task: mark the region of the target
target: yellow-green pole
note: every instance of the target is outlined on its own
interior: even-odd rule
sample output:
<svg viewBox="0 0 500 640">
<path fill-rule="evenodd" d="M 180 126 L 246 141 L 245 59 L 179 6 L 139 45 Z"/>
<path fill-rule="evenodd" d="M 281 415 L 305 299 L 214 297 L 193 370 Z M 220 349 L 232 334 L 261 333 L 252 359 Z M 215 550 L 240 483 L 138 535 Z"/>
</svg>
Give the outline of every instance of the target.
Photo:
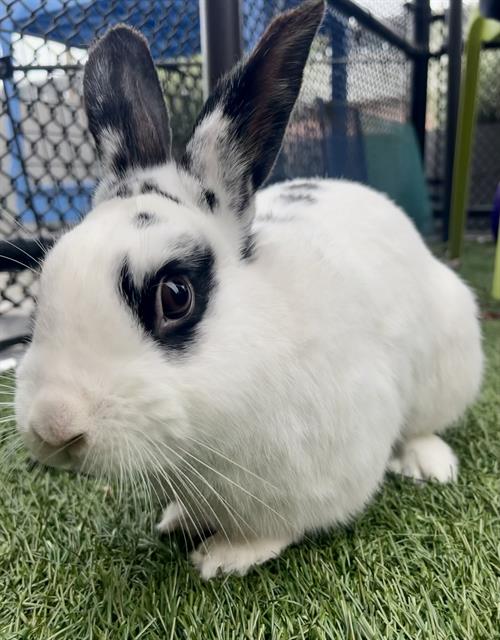
<svg viewBox="0 0 500 640">
<path fill-rule="evenodd" d="M 496 249 L 496 253 L 494 270 L 492 292 L 492 297 L 496 300 L 500 300 L 500 229 L 499 227 Z"/>
</svg>

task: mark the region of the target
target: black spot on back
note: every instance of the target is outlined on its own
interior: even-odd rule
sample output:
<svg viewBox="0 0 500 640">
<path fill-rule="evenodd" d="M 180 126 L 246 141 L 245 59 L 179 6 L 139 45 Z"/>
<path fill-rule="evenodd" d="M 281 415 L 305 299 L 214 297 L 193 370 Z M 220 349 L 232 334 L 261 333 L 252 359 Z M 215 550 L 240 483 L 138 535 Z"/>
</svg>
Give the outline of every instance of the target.
<svg viewBox="0 0 500 640">
<path fill-rule="evenodd" d="M 313 204 L 316 200 L 313 196 L 307 193 L 295 192 L 290 193 L 282 193 L 279 197 L 283 202 L 290 203 L 300 202 L 309 204 Z"/>
<path fill-rule="evenodd" d="M 262 213 L 258 213 L 256 218 L 258 222 L 284 223 L 289 222 L 295 219 L 295 216 L 291 215 L 284 215 L 283 213 L 276 215 L 272 210 Z"/>
<path fill-rule="evenodd" d="M 319 188 L 319 184 L 317 182 L 309 181 L 302 181 L 298 182 L 294 182 L 285 186 L 289 190 L 300 190 L 304 191 L 311 190 L 315 190 Z"/>
</svg>

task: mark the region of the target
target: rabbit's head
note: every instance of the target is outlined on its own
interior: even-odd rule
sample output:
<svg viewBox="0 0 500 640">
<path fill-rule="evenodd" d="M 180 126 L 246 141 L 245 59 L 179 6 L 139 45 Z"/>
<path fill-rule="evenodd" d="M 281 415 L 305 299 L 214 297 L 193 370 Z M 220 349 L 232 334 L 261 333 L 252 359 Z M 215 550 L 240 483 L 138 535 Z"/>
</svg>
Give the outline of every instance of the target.
<svg viewBox="0 0 500 640">
<path fill-rule="evenodd" d="M 155 443 L 186 446 L 195 429 L 209 428 L 209 424 L 230 419 L 234 407 L 251 404 L 251 382 L 265 373 L 273 356 L 275 328 L 269 320 L 268 310 L 273 293 L 252 260 L 253 195 L 271 171 L 299 91 L 310 46 L 323 14 L 323 0 L 310 0 L 274 20 L 250 56 L 223 79 L 202 109 L 180 163 L 171 160 L 169 120 L 158 78 L 145 40 L 137 31 L 122 25 L 113 28 L 91 47 L 84 77 L 84 97 L 89 126 L 95 140 L 102 167 L 102 178 L 95 195 L 95 207 L 80 224 L 64 235 L 47 255 L 41 276 L 33 339 L 18 372 L 16 399 L 17 425 L 33 454 L 46 463 L 80 469 L 115 469 L 142 463 L 145 449 L 155 452 Z"/>
</svg>

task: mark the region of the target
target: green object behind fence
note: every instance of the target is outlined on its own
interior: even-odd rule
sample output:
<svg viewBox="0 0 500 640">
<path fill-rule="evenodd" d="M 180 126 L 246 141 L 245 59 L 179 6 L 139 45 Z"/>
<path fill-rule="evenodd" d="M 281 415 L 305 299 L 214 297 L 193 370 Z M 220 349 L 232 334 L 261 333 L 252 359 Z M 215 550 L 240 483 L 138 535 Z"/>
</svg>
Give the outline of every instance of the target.
<svg viewBox="0 0 500 640">
<path fill-rule="evenodd" d="M 431 231 L 432 225 L 432 212 L 420 153 L 415 133 L 411 124 L 385 120 L 371 116 L 363 118 L 364 139 L 368 184 L 374 188 L 387 194 L 394 201 L 405 210 L 415 223 L 420 232 L 425 235 Z"/>
<path fill-rule="evenodd" d="M 500 21 L 485 17 L 479 13 L 475 13 L 471 21 L 466 44 L 466 50 L 465 67 L 460 95 L 460 101 L 453 175 L 450 223 L 450 256 L 453 260 L 461 257 L 465 230 L 470 176 L 470 165 L 473 137 L 475 125 L 478 83 L 479 60 L 482 44 L 500 40 Z M 500 300 L 500 233 L 493 279 L 493 297 Z"/>
</svg>

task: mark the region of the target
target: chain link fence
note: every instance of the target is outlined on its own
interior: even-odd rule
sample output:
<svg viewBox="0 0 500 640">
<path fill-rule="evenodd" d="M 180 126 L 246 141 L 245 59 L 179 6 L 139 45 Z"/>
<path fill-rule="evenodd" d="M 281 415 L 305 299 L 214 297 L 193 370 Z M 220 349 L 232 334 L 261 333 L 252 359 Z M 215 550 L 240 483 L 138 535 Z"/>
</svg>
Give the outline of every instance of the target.
<svg viewBox="0 0 500 640">
<path fill-rule="evenodd" d="M 35 235 L 39 239 L 50 239 L 78 221 L 88 211 L 98 171 L 93 143 L 89 136 L 82 107 L 82 72 L 89 42 L 115 22 L 126 22 L 144 32 L 150 44 L 172 119 L 175 155 L 181 152 L 203 100 L 198 0 L 94 0 L 0 0 L 0 41 L 2 59 L 0 65 L 0 237 L 7 241 Z M 406 190 L 418 164 L 418 148 L 410 127 L 412 61 L 399 49 L 334 8 L 335 0 L 330 0 L 327 18 L 311 53 L 299 102 L 295 111 L 272 180 L 300 176 L 341 176 L 369 183 L 388 191 L 397 187 Z M 471 208 L 488 208 L 500 175 L 500 74 L 500 51 L 483 52 L 479 123 L 473 169 Z M 434 209 L 442 207 L 446 102 L 446 55 L 430 59 L 427 122 L 426 170 Z M 400 0 L 358 0 L 358 4 L 408 42 L 414 42 L 414 4 Z M 242 4 L 242 37 L 247 52 L 256 42 L 269 22 L 278 12 L 298 4 L 298 0 L 245 0 Z M 0 273 L 0 316 L 18 307 L 30 310 L 36 291 L 36 274 L 29 270 Z M 431 28 L 431 50 L 438 51 L 446 41 L 445 20 L 434 19 Z M 432 5 L 437 13 L 445 14 L 448 2 L 435 0 Z M 419 207 L 422 194 L 410 192 Z M 408 155 L 416 159 L 408 165 Z"/>
<path fill-rule="evenodd" d="M 50 239 L 78 221 L 89 209 L 98 171 L 94 146 L 87 127 L 82 102 L 82 79 L 88 44 L 113 24 L 123 22 L 133 25 L 147 36 L 155 60 L 172 119 L 174 151 L 179 152 L 188 135 L 203 99 L 198 1 L 168 0 L 159 3 L 148 0 L 125 0 L 85 2 L 70 0 L 51 0 L 43 2 L 0 0 L 0 43 L 2 51 L 0 94 L 0 237 L 8 242 L 20 238 Z M 21 271 L 0 273 L 0 314 L 5 314 L 16 307 L 31 308 L 36 290 L 36 273 L 28 269 Z"/>
<path fill-rule="evenodd" d="M 492 207 L 495 191 L 500 181 L 500 73 L 500 48 L 482 50 L 480 59 L 479 86 L 477 113 L 477 122 L 472 159 L 469 200 L 469 226 L 474 229 L 488 229 L 490 224 L 488 215 Z M 448 57 L 445 51 L 443 55 L 430 59 L 427 108 L 427 125 L 426 170 L 434 207 L 438 215 L 442 215 L 444 196 L 445 149 L 446 143 L 445 137 L 446 121 Z M 449 0 L 434 0 L 433 5 L 436 17 L 431 26 L 430 50 L 438 52 L 446 46 L 448 35 L 447 20 Z M 466 39 L 469 20 L 478 3 L 470 0 L 465 0 L 463 8 L 463 32 Z"/>
<path fill-rule="evenodd" d="M 410 123 L 412 62 L 405 53 L 336 8 L 334 1 L 329 3 L 329 9 L 310 56 L 300 97 L 289 126 L 282 150 L 271 180 L 303 176 L 342 177 L 363 182 L 387 192 L 407 210 L 424 232 L 429 230 L 430 204 L 425 202 L 425 184 L 421 168 L 420 189 L 411 184 L 415 164 L 419 163 L 418 145 Z M 373 15 L 409 42 L 413 42 L 414 14 L 407 4 L 398 0 L 381 0 L 375 3 L 366 0 L 357 4 L 370 9 Z M 283 2 L 260 0 L 261 7 L 267 8 L 264 14 L 249 6 L 244 16 L 244 37 L 247 47 L 254 44 L 272 15 L 283 9 Z"/>
</svg>

